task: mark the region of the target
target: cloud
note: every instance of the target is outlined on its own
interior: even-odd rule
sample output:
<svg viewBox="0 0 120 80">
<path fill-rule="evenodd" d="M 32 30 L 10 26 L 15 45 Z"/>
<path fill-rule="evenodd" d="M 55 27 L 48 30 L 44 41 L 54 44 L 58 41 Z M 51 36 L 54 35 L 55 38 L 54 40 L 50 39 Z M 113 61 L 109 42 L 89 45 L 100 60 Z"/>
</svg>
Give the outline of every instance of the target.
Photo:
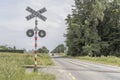
<svg viewBox="0 0 120 80">
<path fill-rule="evenodd" d="M 34 23 L 35 19 L 33 19 L 29 21 L 26 20 L 25 17 L 30 14 L 30 13 L 25 10 L 26 7 L 29 6 L 37 11 L 38 10 L 44 7 L 48 8 L 47 9 L 47 12 L 43 13 L 42 15 L 46 16 L 48 21 L 44 22 L 41 20 L 40 19 L 38 25 L 39 29 L 42 29 L 46 31 L 47 32 L 47 36 L 44 38 L 39 38 L 38 42 L 39 46 L 39 47 L 44 46 L 46 46 L 51 50 L 57 46 L 59 44 L 64 43 L 65 39 L 63 36 L 63 35 L 66 31 L 65 19 L 68 14 L 71 13 L 71 7 L 74 3 L 74 1 L 72 0 L 3 0 L 0 4 L 0 23 L 1 21 L 0 25 L 1 29 L 0 30 L 0 37 L 1 35 L 0 43 L 1 41 L 0 45 L 5 44 L 9 44 L 7 45 L 14 46 L 14 44 L 17 48 L 21 48 L 32 49 L 34 48 L 34 38 L 28 38 L 26 35 L 26 30 L 30 28 L 34 28 Z"/>
</svg>

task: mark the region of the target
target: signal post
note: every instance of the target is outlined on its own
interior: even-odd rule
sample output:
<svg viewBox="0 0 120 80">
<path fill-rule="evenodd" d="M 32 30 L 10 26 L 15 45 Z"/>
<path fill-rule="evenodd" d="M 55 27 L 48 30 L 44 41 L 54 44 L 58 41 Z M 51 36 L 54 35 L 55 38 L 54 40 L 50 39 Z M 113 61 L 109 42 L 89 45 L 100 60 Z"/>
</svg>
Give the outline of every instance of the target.
<svg viewBox="0 0 120 80">
<path fill-rule="evenodd" d="M 26 33 L 28 37 L 33 37 L 34 36 L 35 43 L 34 46 L 34 72 L 38 71 L 37 70 L 38 65 L 37 60 L 37 59 L 38 47 L 37 49 L 38 43 L 37 45 L 38 36 L 42 38 L 46 36 L 46 32 L 43 30 L 38 29 L 37 25 L 38 27 L 38 22 L 37 18 L 42 19 L 40 20 L 46 21 L 47 18 L 45 16 L 41 15 L 43 13 L 47 11 L 46 8 L 43 8 L 37 11 L 36 11 L 29 7 L 27 7 L 26 10 L 31 13 L 31 14 L 26 17 L 26 18 L 28 21 L 34 18 L 35 18 L 35 28 L 33 29 L 26 30 L 28 31 Z"/>
</svg>

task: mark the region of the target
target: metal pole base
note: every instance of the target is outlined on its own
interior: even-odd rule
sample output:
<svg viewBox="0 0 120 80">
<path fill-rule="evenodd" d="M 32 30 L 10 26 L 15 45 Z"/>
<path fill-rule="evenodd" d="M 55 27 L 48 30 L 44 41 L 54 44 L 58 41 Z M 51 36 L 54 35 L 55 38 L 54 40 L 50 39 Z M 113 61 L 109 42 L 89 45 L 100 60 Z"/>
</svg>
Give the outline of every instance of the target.
<svg viewBox="0 0 120 80">
<path fill-rule="evenodd" d="M 34 72 L 38 72 L 37 66 L 35 69 L 34 67 Z"/>
</svg>

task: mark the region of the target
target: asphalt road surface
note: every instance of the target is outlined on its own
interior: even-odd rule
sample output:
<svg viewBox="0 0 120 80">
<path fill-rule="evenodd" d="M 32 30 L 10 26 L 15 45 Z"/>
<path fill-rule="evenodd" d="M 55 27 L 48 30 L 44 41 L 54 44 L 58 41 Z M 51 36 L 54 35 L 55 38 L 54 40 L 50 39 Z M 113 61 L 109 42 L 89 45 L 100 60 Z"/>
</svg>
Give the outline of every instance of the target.
<svg viewBox="0 0 120 80">
<path fill-rule="evenodd" d="M 54 62 L 56 63 L 56 67 L 53 67 L 51 72 L 55 72 L 53 71 L 57 72 L 54 74 L 59 75 L 59 79 L 56 80 L 120 80 L 120 67 L 117 67 L 108 65 L 104 65 L 102 64 L 89 62 L 85 61 L 81 61 L 79 60 L 66 58 L 57 56 L 54 56 L 52 57 Z"/>
</svg>

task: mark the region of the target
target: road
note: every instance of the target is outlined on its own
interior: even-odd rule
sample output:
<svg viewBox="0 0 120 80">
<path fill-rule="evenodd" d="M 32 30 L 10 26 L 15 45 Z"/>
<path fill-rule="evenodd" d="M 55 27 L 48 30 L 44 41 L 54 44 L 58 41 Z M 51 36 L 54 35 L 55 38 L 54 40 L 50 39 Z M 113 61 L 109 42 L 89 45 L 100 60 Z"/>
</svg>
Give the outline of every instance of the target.
<svg viewBox="0 0 120 80">
<path fill-rule="evenodd" d="M 102 64 L 89 62 L 77 60 L 76 59 L 72 59 L 56 56 L 54 56 L 52 57 L 54 62 L 55 62 L 57 66 L 53 68 L 53 71 L 57 71 L 55 70 L 59 71 L 55 74 L 57 75 L 57 74 L 59 75 L 59 79 L 57 80 L 120 80 L 120 67 L 117 67 L 108 65 L 104 65 Z M 61 76 L 63 77 L 60 77 Z"/>
</svg>

